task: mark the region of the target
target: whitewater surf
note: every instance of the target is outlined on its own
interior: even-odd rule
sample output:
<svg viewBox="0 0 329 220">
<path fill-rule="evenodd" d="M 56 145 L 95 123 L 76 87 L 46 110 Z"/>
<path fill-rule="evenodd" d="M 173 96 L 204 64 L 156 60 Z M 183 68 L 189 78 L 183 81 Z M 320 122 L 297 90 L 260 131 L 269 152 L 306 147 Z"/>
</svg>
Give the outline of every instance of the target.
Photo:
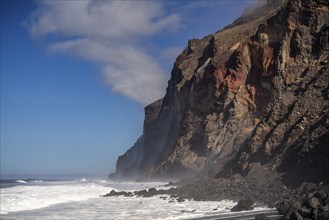
<svg viewBox="0 0 329 220">
<path fill-rule="evenodd" d="M 12 184 L 9 188 L 7 180 L 7 187 L 1 187 L 1 219 L 69 219 L 173 219 L 186 219 L 201 218 L 218 214 L 227 214 L 223 217 L 232 216 L 240 216 L 229 211 L 237 203 L 232 201 L 214 201 L 202 202 L 193 200 L 181 202 L 171 199 L 169 195 L 162 195 L 146 198 L 134 196 L 130 197 L 101 197 L 113 189 L 119 191 L 123 190 L 132 192 L 138 190 L 148 189 L 152 187 L 166 189 L 165 183 L 155 182 L 140 183 L 130 182 L 112 182 L 107 180 L 95 179 L 93 180 L 83 179 L 77 180 L 64 180 L 11 180 Z M 263 211 L 271 211 L 265 207 L 258 207 L 252 212 Z"/>
</svg>

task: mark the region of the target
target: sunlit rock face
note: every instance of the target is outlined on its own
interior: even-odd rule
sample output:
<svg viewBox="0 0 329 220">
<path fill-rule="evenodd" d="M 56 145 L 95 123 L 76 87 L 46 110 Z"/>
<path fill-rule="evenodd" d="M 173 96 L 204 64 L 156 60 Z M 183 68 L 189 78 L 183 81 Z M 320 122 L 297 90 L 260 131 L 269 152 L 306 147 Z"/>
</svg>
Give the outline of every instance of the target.
<svg viewBox="0 0 329 220">
<path fill-rule="evenodd" d="M 329 33 L 329 9 L 327 1 L 311 0 L 289 0 L 274 4 L 270 1 L 268 5 L 263 5 L 238 19 L 231 25 L 218 32 L 199 39 L 189 40 L 188 45 L 175 61 L 165 97 L 145 107 L 144 133 L 134 146 L 118 159 L 115 177 L 157 179 L 177 179 L 194 176 L 205 177 L 223 176 L 238 173 L 246 173 L 256 164 L 284 173 L 288 180 L 291 173 L 298 173 L 306 170 L 305 179 L 319 181 L 329 169 L 329 85 L 328 59 L 329 47 L 328 41 Z"/>
</svg>

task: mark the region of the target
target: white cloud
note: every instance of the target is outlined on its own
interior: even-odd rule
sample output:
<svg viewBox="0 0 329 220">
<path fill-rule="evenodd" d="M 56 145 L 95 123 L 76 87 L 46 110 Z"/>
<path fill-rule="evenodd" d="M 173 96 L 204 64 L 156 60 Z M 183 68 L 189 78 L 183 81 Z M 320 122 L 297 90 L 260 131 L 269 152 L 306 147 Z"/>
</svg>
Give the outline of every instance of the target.
<svg viewBox="0 0 329 220">
<path fill-rule="evenodd" d="M 43 37 L 48 34 L 54 33 L 69 36 L 86 36 L 100 38 L 123 38 L 140 36 L 153 34 L 163 29 L 177 27 L 180 18 L 178 14 L 173 14 L 166 16 L 164 10 L 158 2 L 147 1 L 97 1 L 87 0 L 85 1 L 42 1 L 38 3 L 38 9 L 29 17 L 30 26 L 30 30 L 33 37 Z"/>
<path fill-rule="evenodd" d="M 50 50 L 56 52 L 66 54 L 103 65 L 103 67 L 101 71 L 107 84 L 111 86 L 112 90 L 130 98 L 144 105 L 161 98 L 164 94 L 167 83 L 168 76 L 161 68 L 157 61 L 141 48 L 138 41 L 142 37 L 147 37 L 165 30 L 169 31 L 179 27 L 180 23 L 180 18 L 178 14 L 174 14 L 167 15 L 160 2 L 152 1 L 90 1 L 43 1 L 38 3 L 38 8 L 30 15 L 26 24 L 33 38 L 39 39 L 46 38 L 50 35 L 56 36 L 58 40 L 49 45 Z M 177 52 L 172 49 L 167 52 L 167 54 Z"/>
</svg>

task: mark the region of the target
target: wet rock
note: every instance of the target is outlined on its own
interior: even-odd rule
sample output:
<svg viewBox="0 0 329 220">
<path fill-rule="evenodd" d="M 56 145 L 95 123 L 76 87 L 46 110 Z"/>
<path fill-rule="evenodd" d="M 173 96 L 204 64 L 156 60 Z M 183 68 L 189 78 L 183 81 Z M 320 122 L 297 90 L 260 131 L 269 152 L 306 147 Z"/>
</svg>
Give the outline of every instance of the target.
<svg viewBox="0 0 329 220">
<path fill-rule="evenodd" d="M 308 204 L 311 208 L 315 209 L 319 207 L 320 203 L 318 199 L 319 198 L 313 197 L 311 197 L 308 202 Z"/>
<path fill-rule="evenodd" d="M 322 191 L 316 191 L 318 192 L 314 193 L 313 197 L 317 198 L 320 203 L 323 204 L 327 204 L 329 201 L 327 200 L 328 196 L 328 194 L 321 190 Z"/>
<path fill-rule="evenodd" d="M 250 198 L 270 204 L 278 200 L 277 210 L 290 218 L 301 218 L 297 215 L 314 219 L 328 211 L 328 189 L 323 188 L 329 181 L 329 135 L 329 99 L 328 26 L 329 10 L 327 1 L 313 0 L 266 1 L 279 3 L 275 8 L 257 15 L 257 19 L 242 19 L 234 25 L 200 39 L 189 40 L 188 45 L 175 61 L 165 97 L 145 107 L 144 132 L 133 147 L 118 159 L 115 177 L 129 177 L 142 180 L 156 178 L 186 178 L 190 180 L 166 191 L 173 198 L 179 198 L 201 200 L 213 200 Z M 152 189 L 134 193 L 140 196 L 149 196 L 166 192 Z M 316 183 L 323 182 L 321 191 Z M 282 200 L 284 193 L 290 196 Z M 198 180 L 193 179 L 197 173 Z M 293 193 L 288 189 L 296 189 Z"/>
<path fill-rule="evenodd" d="M 138 191 L 134 193 L 135 195 L 144 197 L 148 196 L 148 194 L 147 190 L 142 190 Z"/>
<path fill-rule="evenodd" d="M 315 183 L 311 183 L 306 182 L 302 183 L 302 184 L 300 188 L 300 191 L 303 191 L 304 193 L 306 192 L 311 193 L 309 192 L 313 192 L 317 189 L 317 185 Z"/>
<path fill-rule="evenodd" d="M 305 207 L 302 207 L 300 211 L 301 215 L 305 218 L 312 218 L 313 216 L 312 210 Z"/>
<path fill-rule="evenodd" d="M 270 218 L 266 218 L 268 217 L 264 214 L 259 214 L 255 216 L 255 220 L 267 220 Z"/>
<path fill-rule="evenodd" d="M 301 187 L 295 190 L 290 193 L 290 197 L 277 202 L 276 207 L 279 213 L 285 216 L 285 219 L 314 219 L 325 218 L 327 216 L 329 209 L 328 195 L 329 189 L 327 186 L 322 183 L 318 185 L 314 184 L 303 183 Z"/>
<path fill-rule="evenodd" d="M 329 218 L 329 211 L 324 211 L 326 212 L 322 212 L 319 214 L 318 215 L 316 218 L 316 220 L 328 220 Z"/>
<path fill-rule="evenodd" d="M 328 61 L 328 6 L 318 1 L 287 0 L 287 1 L 267 1 L 262 11 L 267 13 L 256 14 L 257 19 L 246 20 L 242 17 L 243 22 L 237 26 L 233 25 L 201 39 L 189 40 L 186 47 L 175 61 L 165 97 L 152 103 L 145 108 L 144 132 L 132 148 L 118 158 L 115 176 L 133 178 L 143 180 L 194 177 L 229 177 L 238 173 L 244 176 L 254 168 L 253 164 L 261 164 L 269 169 L 283 174 L 282 180 L 285 185 L 294 188 L 306 180 L 314 182 L 329 181 L 329 165 L 328 136 L 329 80 Z M 274 8 L 269 6 L 272 2 L 277 2 Z M 205 192 L 201 197 L 208 196 Z"/>
<path fill-rule="evenodd" d="M 285 220 L 303 220 L 303 217 L 296 211 L 291 211 L 293 212 L 287 212 L 289 213 L 285 216 Z"/>
<path fill-rule="evenodd" d="M 319 206 L 319 210 L 322 212 L 329 212 L 329 205 L 328 204 L 324 206 L 322 205 Z"/>
<path fill-rule="evenodd" d="M 253 210 L 254 208 L 253 206 L 255 202 L 253 200 L 249 199 L 244 199 L 240 200 L 236 206 L 231 209 L 232 212 L 242 211 Z"/>
<path fill-rule="evenodd" d="M 161 195 L 162 194 L 168 194 L 167 190 L 162 189 L 158 189 L 160 190 L 157 190 L 157 194 Z"/>
<path fill-rule="evenodd" d="M 303 220 L 302 216 L 300 215 L 298 211 L 300 207 L 298 203 L 298 202 L 295 201 L 291 199 L 283 199 L 283 200 L 279 202 L 276 204 L 276 208 L 279 214 L 284 215 L 284 219 L 287 220 Z"/>
<path fill-rule="evenodd" d="M 158 194 L 158 191 L 154 188 L 150 188 L 148 191 L 148 195 L 150 196 L 154 196 L 154 195 Z"/>
<path fill-rule="evenodd" d="M 169 203 L 174 203 L 175 201 L 176 200 L 173 199 L 169 200 Z"/>
<path fill-rule="evenodd" d="M 111 191 L 111 192 L 103 196 L 104 197 L 119 196 L 125 196 L 129 197 L 127 196 L 132 196 L 132 193 L 130 192 L 120 191 L 118 192 L 114 190 Z"/>
<path fill-rule="evenodd" d="M 290 211 L 292 210 L 295 211 L 297 210 L 297 207 L 296 202 L 290 199 L 284 199 L 276 203 L 276 208 L 279 214 L 284 215 L 285 215 Z"/>
</svg>

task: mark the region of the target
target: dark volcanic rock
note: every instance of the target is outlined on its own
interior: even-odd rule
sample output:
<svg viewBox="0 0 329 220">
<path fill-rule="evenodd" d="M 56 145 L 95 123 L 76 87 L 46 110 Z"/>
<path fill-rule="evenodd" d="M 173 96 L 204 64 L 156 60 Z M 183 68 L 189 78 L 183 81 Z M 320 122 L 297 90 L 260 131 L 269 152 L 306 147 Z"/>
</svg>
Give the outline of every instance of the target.
<svg viewBox="0 0 329 220">
<path fill-rule="evenodd" d="M 299 189 L 295 190 L 291 193 L 289 197 L 279 201 L 276 205 L 277 211 L 281 214 L 285 216 L 285 219 L 319 219 L 328 217 L 329 205 L 329 186 L 325 186 L 321 185 L 318 186 L 312 183 L 303 183 Z"/>
<path fill-rule="evenodd" d="M 290 220 L 304 220 L 302 217 L 297 211 L 292 211 L 294 212 L 289 213 L 289 215 L 286 215 L 285 219 Z"/>
<path fill-rule="evenodd" d="M 148 194 L 152 195 L 156 195 L 158 192 L 155 188 L 151 188 L 148 190 Z"/>
<path fill-rule="evenodd" d="M 329 65 L 328 61 L 329 45 L 329 8 L 326 1 L 312 0 L 270 1 L 255 9 L 250 9 L 239 19 L 224 29 L 201 39 L 192 39 L 175 61 L 165 97 L 145 107 L 144 133 L 136 144 L 118 159 L 115 177 L 122 178 L 156 179 L 161 178 L 180 179 L 186 177 L 228 177 L 238 173 L 245 177 L 256 167 L 262 167 L 282 174 L 282 180 L 286 186 L 296 187 L 305 181 L 318 183 L 329 182 L 329 101 Z"/>
<path fill-rule="evenodd" d="M 316 220 L 328 220 L 329 218 L 329 211 L 324 211 L 326 212 L 323 212 L 318 215 L 317 216 Z"/>
<path fill-rule="evenodd" d="M 149 196 L 167 193 L 176 198 L 202 200 L 212 200 L 249 198 L 271 204 L 279 200 L 275 207 L 288 219 L 325 219 L 329 211 L 329 189 L 325 187 L 329 182 L 329 26 L 329 7 L 327 1 L 313 0 L 286 0 L 274 2 L 269 0 L 267 5 L 249 11 L 231 25 L 220 31 L 200 39 L 192 39 L 175 61 L 165 97 L 145 107 L 144 133 L 136 144 L 118 159 L 116 173 L 111 176 L 116 178 L 151 179 L 178 179 L 195 177 L 201 179 L 194 182 L 188 182 L 166 191 L 152 190 L 136 192 L 138 196 Z M 289 189 L 298 187 L 304 182 L 312 182 L 306 183 L 291 193 Z"/>
<path fill-rule="evenodd" d="M 117 176 L 130 177 L 139 176 L 145 178 L 177 178 L 190 177 L 201 171 L 207 170 L 214 164 L 221 167 L 230 159 L 255 127 L 257 121 L 254 115 L 264 111 L 265 105 L 268 101 L 270 93 L 266 89 L 254 83 L 260 83 L 260 79 L 247 77 L 249 71 L 266 76 L 262 68 L 268 69 L 271 63 L 272 49 L 258 39 L 245 40 L 254 36 L 261 22 L 266 20 L 266 16 L 261 19 L 227 29 L 199 40 L 195 39 L 189 41 L 186 49 L 178 56 L 174 66 L 165 97 L 151 104 L 145 108 L 144 134 L 134 146 L 118 159 L 116 172 Z M 264 65 L 252 65 L 264 58 Z M 256 110 L 256 102 L 263 102 Z M 274 10 L 269 13 L 274 16 Z M 256 96 L 261 93 L 265 96 Z M 265 34 L 260 35 L 266 38 Z"/>
<path fill-rule="evenodd" d="M 119 156 L 116 166 L 116 172 L 109 175 L 109 178 L 114 180 L 119 179 L 136 179 L 138 176 L 138 167 L 142 157 L 143 157 L 143 151 L 140 149 L 142 148 L 144 144 L 144 139 L 142 135 L 136 142 L 133 147 L 132 147 L 123 155 Z"/>
<path fill-rule="evenodd" d="M 287 215 L 290 211 L 291 212 L 297 211 L 300 205 L 297 204 L 297 202 L 291 199 L 283 199 L 283 200 L 279 202 L 276 204 L 276 208 L 279 214 L 283 215 Z"/>
<path fill-rule="evenodd" d="M 128 192 L 122 191 L 118 192 L 114 190 L 111 191 L 111 192 L 103 196 L 104 197 L 119 196 L 131 196 L 134 195 L 130 192 Z"/>
<path fill-rule="evenodd" d="M 182 185 L 178 184 L 176 188 L 171 188 L 167 190 L 157 190 L 156 195 L 167 194 L 171 195 L 171 198 L 175 198 L 192 199 L 198 201 L 218 201 L 228 199 L 238 201 L 242 198 L 249 198 L 255 201 L 262 202 L 266 204 L 273 204 L 289 192 L 286 187 L 281 184 L 280 177 L 275 172 L 266 170 L 262 172 L 259 168 L 258 172 L 250 173 L 247 177 L 243 178 L 242 176 L 236 175 L 229 179 L 224 178 L 208 179 L 201 180 Z M 134 192 L 135 195 L 147 194 L 149 193 L 145 190 L 138 192 Z"/>
<path fill-rule="evenodd" d="M 329 109 L 329 5 L 327 1 L 319 0 L 277 0 L 252 9 L 248 9 L 243 16 L 222 30 L 201 39 L 189 40 L 188 45 L 175 61 L 165 97 L 145 107 L 144 133 L 132 148 L 118 158 L 116 171 L 111 178 L 154 179 L 186 179 L 167 190 L 152 189 L 135 192 L 134 195 L 147 197 L 159 194 L 170 194 L 172 203 L 174 199 L 215 200 L 231 199 L 236 201 L 245 198 L 275 206 L 285 219 L 329 219 Z M 127 195 L 125 193 L 113 191 L 105 196 Z"/>
<path fill-rule="evenodd" d="M 253 200 L 249 199 L 243 199 L 239 201 L 238 204 L 231 209 L 232 212 L 245 211 L 249 210 L 253 210 L 254 208 L 253 206 L 255 202 Z"/>
<path fill-rule="evenodd" d="M 324 29 L 327 25 L 328 17 L 328 7 L 312 1 L 305 1 L 291 0 L 271 18 L 267 21 L 265 27 L 274 30 L 284 35 L 275 38 L 278 48 L 274 49 L 274 73 L 270 101 L 250 137 L 243 143 L 234 159 L 230 161 L 218 175 L 230 175 L 235 172 L 246 173 L 251 169 L 250 164 L 257 162 L 265 165 L 270 169 L 283 173 L 283 181 L 286 185 L 296 187 L 304 181 L 320 182 L 329 180 L 329 135 L 328 131 L 329 125 L 328 115 L 329 103 L 328 93 L 329 77 L 328 63 L 324 62 L 328 60 L 328 49 L 315 49 L 320 35 L 325 39 L 323 44 L 327 46 L 328 42 Z M 272 34 L 267 30 L 270 39 Z M 300 19 L 293 21 L 293 17 Z"/>
<path fill-rule="evenodd" d="M 264 214 L 259 214 L 255 216 L 255 220 L 267 220 L 270 218 L 266 218 L 268 217 Z"/>
<path fill-rule="evenodd" d="M 148 193 L 147 190 L 141 190 L 133 193 L 138 196 L 148 197 Z"/>
<path fill-rule="evenodd" d="M 277 200 L 276 207 L 287 219 L 327 219 L 329 211 L 329 174 L 329 23 L 329 4 L 322 0 L 270 0 L 264 5 L 254 8 L 249 8 L 243 16 L 222 30 L 201 39 L 188 40 L 188 45 L 175 61 L 165 97 L 145 107 L 144 133 L 132 148 L 118 158 L 116 172 L 111 177 L 115 178 L 150 179 L 186 179 L 169 190 L 146 190 L 133 193 L 139 196 L 151 196 L 155 194 L 170 194 L 172 198 L 203 200 L 213 200 L 250 198 L 255 201 L 263 202 L 272 206 Z"/>
</svg>

